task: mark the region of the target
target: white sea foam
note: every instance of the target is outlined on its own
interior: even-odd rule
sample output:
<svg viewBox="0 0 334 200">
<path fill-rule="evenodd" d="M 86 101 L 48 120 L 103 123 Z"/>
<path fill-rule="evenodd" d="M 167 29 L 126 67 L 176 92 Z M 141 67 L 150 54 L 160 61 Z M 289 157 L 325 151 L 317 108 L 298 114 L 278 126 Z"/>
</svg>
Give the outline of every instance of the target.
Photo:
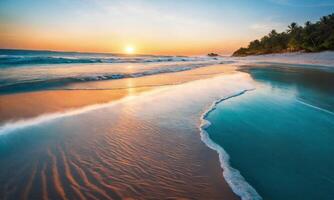
<svg viewBox="0 0 334 200">
<path fill-rule="evenodd" d="M 92 63 L 138 63 L 161 62 L 173 62 L 196 61 L 200 61 L 209 60 L 214 58 L 202 56 L 196 56 L 191 57 L 185 56 L 160 56 L 140 55 L 134 56 L 97 53 L 93 54 L 81 53 L 59 52 L 45 52 L 43 53 L 31 51 L 27 54 L 18 53 L 18 54 L 13 51 L 9 53 L 5 50 L 0 50 L 0 65 L 3 65 L 7 67 L 24 65 L 49 64 L 66 64 L 75 63 L 79 64 Z"/>
<path fill-rule="evenodd" d="M 33 65 L 18 67 L 6 67 L 0 71 L 0 88 L 1 92 L 13 92 L 22 90 L 38 90 L 42 88 L 47 88 L 51 87 L 55 84 L 60 87 L 70 83 L 95 81 L 104 80 L 109 80 L 127 78 L 134 78 L 159 74 L 185 71 L 217 64 L 227 64 L 231 61 L 217 60 L 204 60 L 186 61 L 180 61 L 178 62 L 174 61 L 155 63 L 140 63 L 140 62 L 129 64 L 122 63 L 114 64 L 95 64 L 94 67 L 86 64 L 78 65 L 51 65 Z"/>
<path fill-rule="evenodd" d="M 241 95 L 250 90 L 244 90 L 228 97 L 222 98 L 214 102 L 203 114 L 201 118 L 200 132 L 202 141 L 210 148 L 214 150 L 219 154 L 219 158 L 223 171 L 223 175 L 226 181 L 229 185 L 235 194 L 241 197 L 242 200 L 261 200 L 262 198 L 257 192 L 244 178 L 237 169 L 235 169 L 230 165 L 228 153 L 219 145 L 212 141 L 209 136 L 206 130 L 211 124 L 206 118 L 210 112 L 214 111 L 219 103 L 228 99 Z"/>
<path fill-rule="evenodd" d="M 334 115 L 334 113 L 330 111 L 323 108 L 321 108 L 317 106 L 315 106 L 311 104 L 305 102 L 301 100 L 296 99 L 298 100 L 296 101 L 308 107 L 310 107 L 314 109 L 319 110 L 328 114 Z"/>
</svg>

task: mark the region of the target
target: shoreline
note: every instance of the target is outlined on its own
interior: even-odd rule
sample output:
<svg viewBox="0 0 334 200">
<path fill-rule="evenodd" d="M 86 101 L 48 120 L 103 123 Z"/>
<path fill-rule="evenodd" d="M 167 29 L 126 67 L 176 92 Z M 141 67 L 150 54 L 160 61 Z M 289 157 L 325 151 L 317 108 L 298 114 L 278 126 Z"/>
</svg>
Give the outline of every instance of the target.
<svg viewBox="0 0 334 200">
<path fill-rule="evenodd" d="M 129 78 L 116 80 L 81 83 L 72 84 L 66 87 L 50 90 L 43 90 L 35 92 L 20 93 L 14 94 L 0 95 L 0 103 L 2 112 L 0 112 L 0 125 L 9 122 L 27 119 L 50 113 L 61 112 L 68 110 L 96 104 L 108 103 L 112 101 L 118 100 L 126 97 L 140 94 L 144 92 L 171 85 L 180 84 L 196 80 L 210 78 L 222 74 L 235 73 L 236 66 L 225 64 L 213 65 L 206 67 L 198 68 L 193 70 L 155 75 L 136 78 Z"/>
<path fill-rule="evenodd" d="M 323 51 L 325 52 L 307 53 L 302 53 L 298 52 L 294 53 L 283 53 L 259 55 L 251 55 L 243 57 L 232 57 L 230 58 L 234 59 L 242 64 L 244 63 L 253 64 L 261 62 L 266 62 L 276 64 L 280 64 L 303 65 L 309 65 L 312 69 L 312 67 L 317 68 L 318 66 L 321 67 L 326 67 L 330 69 L 334 69 L 334 51 Z"/>
<path fill-rule="evenodd" d="M 206 128 L 210 126 L 211 122 L 206 119 L 206 118 L 211 112 L 215 110 L 217 105 L 222 102 L 231 98 L 237 97 L 255 89 L 247 89 L 233 95 L 219 99 L 213 102 L 203 113 L 201 117 L 201 123 L 199 127 L 201 139 L 206 146 L 211 149 L 217 152 L 219 156 L 220 165 L 223 171 L 223 176 L 225 180 L 231 188 L 235 194 L 239 196 L 242 200 L 246 200 L 250 199 L 255 200 L 262 200 L 262 198 L 257 192 L 244 178 L 237 169 L 233 168 L 230 164 L 230 159 L 229 154 L 225 151 L 223 147 L 217 144 L 212 140 L 206 130 Z"/>
<path fill-rule="evenodd" d="M 324 76 L 328 72 L 320 72 L 323 74 L 307 73 L 301 73 L 294 71 L 282 71 L 267 69 L 254 71 L 253 78 L 256 82 L 257 90 L 222 103 L 206 118 L 213 124 L 206 129 L 213 140 L 227 151 L 231 157 L 232 165 L 237 168 L 251 185 L 255 187 L 264 199 L 313 199 L 320 196 L 325 199 L 333 194 L 332 190 L 326 190 L 333 184 L 326 181 L 317 182 L 318 174 L 332 175 L 331 171 L 327 171 L 325 167 L 321 166 L 317 167 L 317 163 L 326 163 L 326 166 L 332 165 L 331 154 L 332 150 L 325 147 L 331 143 L 327 136 L 330 136 L 333 129 L 333 104 L 331 83 Z M 297 166 L 307 166 L 300 175 L 293 173 L 300 168 Z M 281 158 L 289 158 L 285 164 L 276 161 Z M 309 159 L 302 159 L 314 152 L 317 152 Z M 312 76 L 318 77 L 320 81 L 315 81 Z M 294 145 L 297 140 L 303 145 Z M 286 129 L 280 128 L 289 123 Z M 266 162 L 258 166 L 264 159 Z M 285 185 L 291 181 L 293 184 Z M 270 125 L 275 121 L 275 126 Z M 316 146 L 313 141 L 318 142 Z M 318 158 L 319 154 L 324 155 Z M 287 148 L 282 149 L 282 145 Z M 314 187 L 318 189 L 312 191 Z M 328 110 L 326 105 L 330 106 Z M 293 154 L 290 152 L 298 152 Z"/>
<path fill-rule="evenodd" d="M 189 152 L 192 154 L 190 160 L 195 159 L 196 161 L 190 169 L 195 170 L 199 170 L 197 175 L 193 178 L 190 176 L 188 180 L 192 180 L 193 179 L 198 181 L 202 179 L 201 177 L 205 178 L 203 183 L 201 182 L 188 182 L 189 186 L 186 186 L 179 188 L 181 192 L 184 188 L 184 191 L 192 191 L 191 187 L 192 188 L 197 184 L 204 184 L 203 189 L 207 192 L 201 191 L 194 192 L 194 194 L 202 196 L 206 193 L 209 192 L 211 196 L 216 198 L 221 197 L 224 199 L 240 199 L 232 190 L 228 185 L 226 181 L 222 175 L 222 169 L 219 162 L 219 158 L 216 153 L 216 152 L 207 147 L 200 138 L 202 136 L 199 134 L 192 134 L 194 133 L 198 133 L 198 129 L 194 129 L 187 137 L 192 138 L 190 144 L 195 141 L 194 145 L 186 149 L 187 150 L 180 155 L 186 155 L 190 156 Z M 122 105 L 125 101 L 121 99 L 117 101 L 112 102 L 118 106 L 117 102 L 120 102 Z M 189 88 L 189 86 L 185 87 L 181 84 L 176 86 L 177 88 L 181 87 L 182 88 Z M 198 79 L 201 83 L 205 83 L 207 81 L 203 79 Z M 139 96 L 148 94 L 156 90 L 149 90 L 151 91 Z M 188 81 L 187 85 L 193 85 L 193 83 L 189 83 L 192 81 Z M 209 188 L 204 187 L 206 184 L 211 185 Z M 211 73 L 210 77 L 216 76 L 216 74 Z M 7 136 L 15 137 L 15 134 L 11 135 L 13 134 Z M 214 83 L 215 81 L 210 80 L 210 83 Z M 211 72 L 216 71 L 216 70 L 211 69 Z M 61 118 L 59 121 L 64 121 Z M 226 73 L 230 74 L 230 71 Z M 182 91 L 179 88 L 178 91 Z M 158 98 L 164 98 L 163 96 Z M 184 144 L 178 147 L 182 147 Z M 160 96 L 158 95 L 152 95 L 155 96 Z M 236 78 L 232 80 L 237 80 Z M 113 110 L 112 108 L 108 110 Z M 115 113 L 116 111 L 118 109 L 115 109 Z M 91 113 L 96 113 L 95 112 L 90 112 Z M 162 136 L 164 137 L 160 139 L 162 139 L 166 136 Z M 173 161 L 169 161 L 172 163 L 173 163 Z M 24 137 L 24 134 L 21 135 Z M 179 164 L 183 163 L 184 161 L 180 163 Z M 123 118 L 127 114 L 124 115 Z M 64 119 L 66 121 L 68 119 Z M 188 140 L 184 140 L 184 142 L 186 141 Z M 199 179 L 197 178 L 195 177 L 199 177 Z M 100 109 L 105 110 L 107 109 Z M 100 112 L 102 111 L 95 111 Z M 216 77 L 219 78 L 221 77 Z M 136 98 L 138 97 L 133 97 Z"/>
</svg>

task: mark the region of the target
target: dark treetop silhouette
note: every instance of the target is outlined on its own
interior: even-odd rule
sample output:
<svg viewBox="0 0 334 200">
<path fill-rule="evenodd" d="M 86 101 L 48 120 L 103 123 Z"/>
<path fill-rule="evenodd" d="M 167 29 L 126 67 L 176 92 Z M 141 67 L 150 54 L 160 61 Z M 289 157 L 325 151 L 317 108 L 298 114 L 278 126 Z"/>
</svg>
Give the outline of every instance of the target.
<svg viewBox="0 0 334 200">
<path fill-rule="evenodd" d="M 234 52 L 232 56 L 262 55 L 260 54 L 280 53 L 301 51 L 308 52 L 316 52 L 328 50 L 334 50 L 334 14 L 322 17 L 317 23 L 306 22 L 304 26 L 300 26 L 294 22 L 289 25 L 287 31 L 281 33 L 277 33 L 276 30 L 272 30 L 269 34 L 263 37 L 259 40 L 255 40 L 249 43 L 248 48 L 241 48 Z"/>
</svg>

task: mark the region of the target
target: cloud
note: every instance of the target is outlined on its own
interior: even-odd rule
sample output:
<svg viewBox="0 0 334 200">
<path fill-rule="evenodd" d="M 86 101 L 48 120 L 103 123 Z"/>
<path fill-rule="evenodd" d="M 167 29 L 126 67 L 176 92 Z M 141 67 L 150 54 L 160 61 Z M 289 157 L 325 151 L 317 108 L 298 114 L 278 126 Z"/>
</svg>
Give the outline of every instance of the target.
<svg viewBox="0 0 334 200">
<path fill-rule="evenodd" d="M 268 0 L 271 2 L 275 4 L 286 6 L 295 7 L 334 7 L 334 1 L 332 0 Z"/>
<path fill-rule="evenodd" d="M 274 29 L 280 31 L 284 30 L 285 24 L 283 24 L 283 23 L 270 20 L 265 21 L 259 22 L 250 25 L 249 28 L 254 31 L 256 32 L 263 33 L 267 33 L 272 30 Z"/>
</svg>

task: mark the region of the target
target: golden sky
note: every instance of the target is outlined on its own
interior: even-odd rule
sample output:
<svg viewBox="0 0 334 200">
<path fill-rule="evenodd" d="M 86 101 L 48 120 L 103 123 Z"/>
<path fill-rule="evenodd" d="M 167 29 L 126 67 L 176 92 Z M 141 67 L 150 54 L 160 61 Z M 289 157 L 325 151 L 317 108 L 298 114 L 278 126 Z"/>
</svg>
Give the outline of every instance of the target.
<svg viewBox="0 0 334 200">
<path fill-rule="evenodd" d="M 304 21 L 318 18 L 322 13 L 327 14 L 333 7 L 317 7 L 317 5 L 304 7 L 301 13 L 301 8 L 288 1 L 260 0 L 250 2 L 245 0 L 237 1 L 221 1 L 217 0 L 207 1 L 194 0 L 190 1 L 184 0 L 172 1 L 148 0 L 74 0 L 70 1 L 62 0 L 57 1 L 41 0 L 1 0 L 0 5 L 0 48 L 10 48 L 94 52 L 104 52 L 123 53 L 128 45 L 134 48 L 134 53 L 144 54 L 191 55 L 207 54 L 209 52 L 215 52 L 228 55 L 241 46 L 245 46 L 249 41 L 262 36 L 272 29 L 283 31 L 288 23 L 292 21 Z"/>
</svg>

